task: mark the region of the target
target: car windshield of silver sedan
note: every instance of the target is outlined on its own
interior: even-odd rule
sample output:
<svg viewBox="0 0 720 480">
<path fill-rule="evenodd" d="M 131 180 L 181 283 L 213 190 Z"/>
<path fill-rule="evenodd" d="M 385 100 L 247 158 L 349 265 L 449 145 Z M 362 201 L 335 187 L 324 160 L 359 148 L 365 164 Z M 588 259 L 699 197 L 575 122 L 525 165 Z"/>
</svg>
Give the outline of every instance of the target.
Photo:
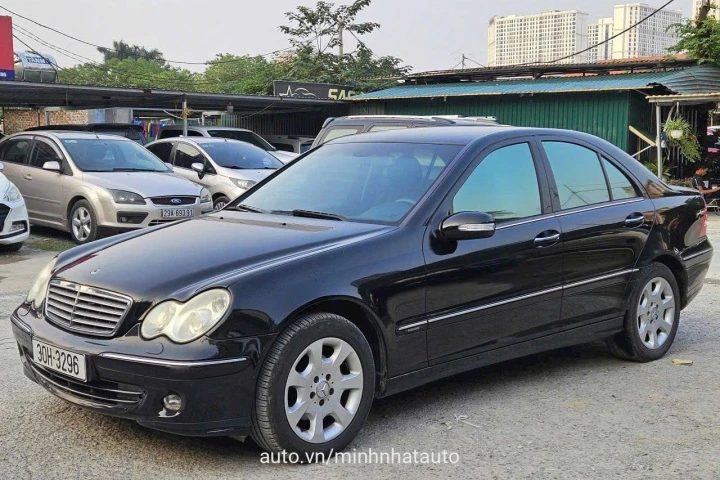
<svg viewBox="0 0 720 480">
<path fill-rule="evenodd" d="M 242 141 L 256 146 L 267 151 L 277 151 L 277 149 L 261 137 L 253 132 L 249 131 L 225 130 L 209 130 L 208 133 L 211 137 L 232 139 Z"/>
<path fill-rule="evenodd" d="M 240 198 L 228 207 L 251 212 L 266 212 L 308 217 L 372 223 L 394 224 L 401 221 L 427 191 L 446 167 L 457 155 L 462 147 L 454 145 L 440 145 L 393 143 L 350 143 L 336 145 L 328 144 L 288 166 L 263 185 Z"/>
<path fill-rule="evenodd" d="M 63 139 L 62 142 L 76 166 L 81 170 L 85 172 L 166 172 L 170 171 L 164 163 L 143 147 L 134 142 L 125 140 L 85 139 Z"/>
<path fill-rule="evenodd" d="M 247 143 L 235 142 L 199 142 L 199 144 L 219 166 L 232 169 L 278 169 L 283 165 L 280 161 L 263 150 Z"/>
</svg>

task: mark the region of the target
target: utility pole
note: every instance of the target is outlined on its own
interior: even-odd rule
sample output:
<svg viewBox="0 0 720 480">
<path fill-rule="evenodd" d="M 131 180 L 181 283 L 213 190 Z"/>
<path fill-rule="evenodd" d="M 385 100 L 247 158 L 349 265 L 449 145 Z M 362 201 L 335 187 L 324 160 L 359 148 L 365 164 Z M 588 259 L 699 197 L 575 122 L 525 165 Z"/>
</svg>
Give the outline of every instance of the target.
<svg viewBox="0 0 720 480">
<path fill-rule="evenodd" d="M 182 107 L 183 129 L 183 137 L 187 137 L 188 135 L 188 116 L 187 101 L 185 95 L 183 95 L 182 103 Z"/>
<path fill-rule="evenodd" d="M 343 36 L 344 25 L 342 20 L 338 21 L 338 39 L 339 57 L 343 57 L 344 53 L 344 49 Z"/>
<path fill-rule="evenodd" d="M 462 57 L 461 68 L 464 70 L 466 67 L 466 58 L 467 58 L 465 54 L 463 52 Z"/>
</svg>

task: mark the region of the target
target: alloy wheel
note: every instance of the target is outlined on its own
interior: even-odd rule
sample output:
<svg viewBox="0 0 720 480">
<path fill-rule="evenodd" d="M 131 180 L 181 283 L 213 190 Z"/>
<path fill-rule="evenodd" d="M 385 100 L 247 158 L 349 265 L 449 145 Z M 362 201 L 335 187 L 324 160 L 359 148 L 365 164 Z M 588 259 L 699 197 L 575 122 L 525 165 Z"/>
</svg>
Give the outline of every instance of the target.
<svg viewBox="0 0 720 480">
<path fill-rule="evenodd" d="M 644 287 L 639 300 L 637 312 L 637 325 L 639 336 L 645 347 L 654 350 L 662 347 L 670 335 L 674 324 L 676 304 L 672 288 L 668 281 L 660 276 L 649 281 Z"/>
<path fill-rule="evenodd" d="M 226 206 L 227 204 L 227 202 L 221 200 L 215 203 L 214 208 L 216 210 L 220 210 Z"/>
<path fill-rule="evenodd" d="M 323 443 L 331 440 L 339 435 L 350 425 L 357 413 L 361 402 L 363 389 L 363 371 L 359 356 L 350 344 L 338 338 L 324 338 L 311 343 L 296 359 L 286 381 L 285 392 L 285 409 L 286 417 L 292 429 L 297 436 L 310 443 Z"/>
<path fill-rule="evenodd" d="M 83 207 L 79 207 L 74 212 L 72 220 L 72 231 L 75 238 L 81 242 L 86 240 L 90 236 L 92 228 L 92 219 L 88 210 Z"/>
</svg>

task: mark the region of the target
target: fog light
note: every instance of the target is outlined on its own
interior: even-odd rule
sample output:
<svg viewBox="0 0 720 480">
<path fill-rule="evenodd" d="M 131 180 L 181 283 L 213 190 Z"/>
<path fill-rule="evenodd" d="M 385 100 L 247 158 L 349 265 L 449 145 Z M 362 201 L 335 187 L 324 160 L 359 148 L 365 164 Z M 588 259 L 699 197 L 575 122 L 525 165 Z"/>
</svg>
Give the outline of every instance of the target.
<svg viewBox="0 0 720 480">
<path fill-rule="evenodd" d="M 23 231 L 25 228 L 25 223 L 21 221 L 22 222 L 13 222 L 10 228 L 9 233 L 12 233 L 18 231 Z"/>
<path fill-rule="evenodd" d="M 179 411 L 182 407 L 182 400 L 180 396 L 176 394 L 170 394 L 165 396 L 163 400 L 165 408 L 169 411 L 175 412 Z"/>
<path fill-rule="evenodd" d="M 120 217 L 120 222 L 123 223 L 127 223 L 128 221 L 127 217 Z"/>
</svg>

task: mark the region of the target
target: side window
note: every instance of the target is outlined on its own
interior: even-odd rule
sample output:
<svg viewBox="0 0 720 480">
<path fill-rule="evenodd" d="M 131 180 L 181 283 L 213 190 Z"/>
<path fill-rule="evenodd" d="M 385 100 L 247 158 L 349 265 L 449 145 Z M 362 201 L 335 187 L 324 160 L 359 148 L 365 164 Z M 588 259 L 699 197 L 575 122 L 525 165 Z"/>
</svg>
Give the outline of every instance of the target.
<svg viewBox="0 0 720 480">
<path fill-rule="evenodd" d="M 598 155 L 594 151 L 579 145 L 563 142 L 545 141 L 543 145 L 549 161 L 558 190 L 561 209 L 563 210 L 610 201 L 608 188 Z"/>
<path fill-rule="evenodd" d="M 336 127 L 331 127 L 326 133 L 321 143 L 325 143 L 337 138 L 338 138 L 359 133 L 361 127 L 357 126 L 340 126 Z"/>
<path fill-rule="evenodd" d="M 272 146 L 281 151 L 290 152 L 294 152 L 294 149 L 292 145 L 279 143 L 271 143 Z"/>
<path fill-rule="evenodd" d="M 199 132 L 193 130 L 189 130 L 188 133 L 188 137 L 203 137 L 203 133 Z"/>
<path fill-rule="evenodd" d="M 0 153 L 0 159 L 4 162 L 24 164 L 31 143 L 31 139 L 13 139 L 5 142 L 2 147 L 2 151 Z"/>
<path fill-rule="evenodd" d="M 603 158 L 602 161 L 609 182 L 613 200 L 632 198 L 640 196 L 634 185 L 623 172 L 605 158 Z"/>
<path fill-rule="evenodd" d="M 204 164 L 205 160 L 201 152 L 197 149 L 189 145 L 183 143 L 179 143 L 176 150 L 174 166 L 181 168 L 190 169 L 193 163 L 200 163 Z"/>
<path fill-rule="evenodd" d="M 164 162 L 171 163 L 171 155 L 173 146 L 172 142 L 162 142 L 150 146 L 146 148 L 157 157 Z"/>
<path fill-rule="evenodd" d="M 453 199 L 453 212 L 472 211 L 479 211 L 492 214 L 497 222 L 510 221 L 541 214 L 542 210 L 540 192 L 536 170 L 529 144 L 523 143 L 499 148 L 485 157 L 468 178 Z"/>
<path fill-rule="evenodd" d="M 387 124 L 375 124 L 367 131 L 370 132 L 388 131 L 393 130 L 404 129 L 409 128 L 409 125 Z"/>
<path fill-rule="evenodd" d="M 59 155 L 53 147 L 49 144 L 40 140 L 37 140 L 27 165 L 41 169 L 46 162 L 55 161 L 61 164 L 63 163 Z"/>
<path fill-rule="evenodd" d="M 169 130 L 161 130 L 160 135 L 159 133 L 158 139 L 160 139 L 178 137 L 182 135 L 182 131 L 167 129 Z"/>
</svg>

